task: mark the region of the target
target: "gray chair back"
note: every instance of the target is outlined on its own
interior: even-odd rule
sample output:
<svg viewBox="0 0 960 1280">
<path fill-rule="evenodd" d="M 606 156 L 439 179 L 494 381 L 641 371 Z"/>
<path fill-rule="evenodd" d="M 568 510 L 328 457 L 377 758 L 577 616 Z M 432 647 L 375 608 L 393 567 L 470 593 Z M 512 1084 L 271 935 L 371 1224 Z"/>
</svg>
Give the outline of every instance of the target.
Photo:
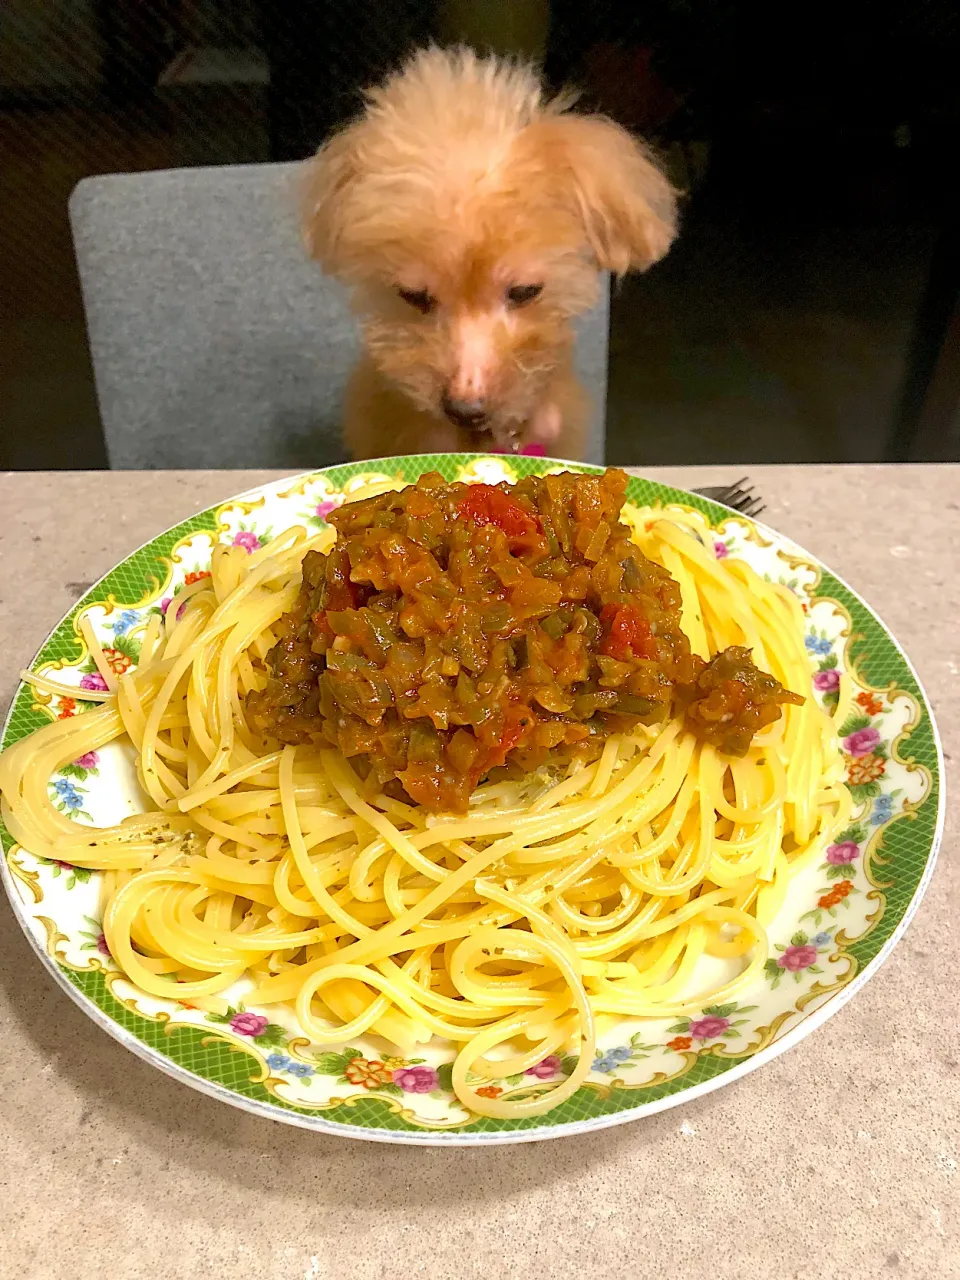
<svg viewBox="0 0 960 1280">
<path fill-rule="evenodd" d="M 107 175 L 83 179 L 71 194 L 69 208 L 108 460 L 114 469 L 288 467 L 315 468 L 344 460 L 340 429 L 343 390 L 360 345 L 345 291 L 307 258 L 299 233 L 298 164 L 260 164 Z M 599 305 L 578 323 L 576 368 L 595 404 L 587 460 L 603 462 L 610 288 L 605 281 Z"/>
</svg>

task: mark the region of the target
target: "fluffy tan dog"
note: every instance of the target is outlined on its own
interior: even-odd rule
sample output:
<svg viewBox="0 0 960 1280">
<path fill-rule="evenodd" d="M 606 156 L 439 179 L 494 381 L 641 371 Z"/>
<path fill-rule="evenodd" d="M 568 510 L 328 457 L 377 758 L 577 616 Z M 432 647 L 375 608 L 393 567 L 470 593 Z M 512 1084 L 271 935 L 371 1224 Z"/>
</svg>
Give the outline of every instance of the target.
<svg viewBox="0 0 960 1280">
<path fill-rule="evenodd" d="M 641 143 L 605 117 L 571 114 L 571 98 L 547 100 L 532 68 L 469 51 L 432 48 L 418 52 L 380 87 L 367 92 L 365 114 L 327 142 L 309 164 L 304 231 L 309 252 L 326 270 L 349 286 L 363 326 L 365 350 L 348 387 L 345 423 L 346 443 L 356 459 L 403 453 L 499 449 L 517 451 L 532 445 L 557 456 L 580 458 L 590 406 L 572 368 L 572 317 L 590 308 L 597 295 L 598 273 L 645 269 L 665 255 L 677 230 L 674 192 Z"/>
</svg>

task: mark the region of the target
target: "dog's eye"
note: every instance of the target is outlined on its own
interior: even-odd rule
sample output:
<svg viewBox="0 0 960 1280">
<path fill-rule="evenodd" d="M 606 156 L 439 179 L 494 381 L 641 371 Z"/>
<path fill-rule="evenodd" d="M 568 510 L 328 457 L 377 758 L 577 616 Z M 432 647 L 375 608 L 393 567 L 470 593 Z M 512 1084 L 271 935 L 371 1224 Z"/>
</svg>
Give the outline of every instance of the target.
<svg viewBox="0 0 960 1280">
<path fill-rule="evenodd" d="M 398 293 L 401 299 L 425 315 L 431 313 L 437 305 L 437 300 L 426 290 L 412 290 L 398 287 Z"/>
<path fill-rule="evenodd" d="M 543 290 L 543 284 L 529 284 L 527 285 L 516 285 L 509 288 L 506 294 L 508 304 L 513 307 L 519 307 L 523 306 L 539 297 Z"/>
</svg>

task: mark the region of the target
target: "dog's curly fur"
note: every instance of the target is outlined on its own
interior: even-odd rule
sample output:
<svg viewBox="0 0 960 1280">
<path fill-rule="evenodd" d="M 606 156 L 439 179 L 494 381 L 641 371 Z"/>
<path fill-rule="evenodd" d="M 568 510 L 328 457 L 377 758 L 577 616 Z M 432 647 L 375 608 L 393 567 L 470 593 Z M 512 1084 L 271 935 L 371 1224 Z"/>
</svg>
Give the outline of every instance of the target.
<svg viewBox="0 0 960 1280">
<path fill-rule="evenodd" d="M 598 271 L 644 270 L 666 253 L 676 233 L 675 193 L 642 144 L 604 117 L 572 114 L 570 97 L 546 100 L 537 74 L 526 65 L 459 49 L 428 48 L 415 54 L 403 68 L 367 94 L 365 114 L 329 140 L 308 164 L 303 232 L 309 252 L 325 270 L 349 286 L 364 329 L 365 351 L 349 383 L 345 421 L 346 444 L 357 459 L 394 453 L 519 447 L 536 440 L 559 456 L 580 457 L 588 406 L 572 370 L 572 317 L 588 309 L 596 299 Z M 448 419 L 452 403 L 479 406 L 485 419 L 469 431 Z M 543 286 L 536 297 L 509 293 L 519 286 Z"/>
</svg>

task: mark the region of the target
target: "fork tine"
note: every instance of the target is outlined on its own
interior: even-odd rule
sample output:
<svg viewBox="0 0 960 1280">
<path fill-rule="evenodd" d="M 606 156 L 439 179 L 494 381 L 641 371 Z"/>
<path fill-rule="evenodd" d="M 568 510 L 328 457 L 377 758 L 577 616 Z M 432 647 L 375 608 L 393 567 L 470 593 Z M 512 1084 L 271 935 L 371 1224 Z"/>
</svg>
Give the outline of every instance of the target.
<svg viewBox="0 0 960 1280">
<path fill-rule="evenodd" d="M 724 486 L 707 487 L 693 490 L 701 495 L 746 515 L 750 518 L 756 518 L 765 508 L 765 504 L 748 477 L 744 476 L 735 482 Z"/>
<path fill-rule="evenodd" d="M 735 495 L 739 501 L 746 501 L 755 495 L 756 490 L 754 485 L 746 480 L 739 482 L 736 490 Z"/>
<path fill-rule="evenodd" d="M 758 516 L 765 508 L 765 504 L 757 493 L 754 485 L 750 484 L 748 478 L 744 477 L 733 486 L 726 496 L 725 501 L 729 506 L 751 518 Z"/>
<path fill-rule="evenodd" d="M 731 483 L 727 488 L 727 497 L 728 505 L 735 506 L 752 490 L 748 477 L 744 476 L 735 482 Z"/>
</svg>

